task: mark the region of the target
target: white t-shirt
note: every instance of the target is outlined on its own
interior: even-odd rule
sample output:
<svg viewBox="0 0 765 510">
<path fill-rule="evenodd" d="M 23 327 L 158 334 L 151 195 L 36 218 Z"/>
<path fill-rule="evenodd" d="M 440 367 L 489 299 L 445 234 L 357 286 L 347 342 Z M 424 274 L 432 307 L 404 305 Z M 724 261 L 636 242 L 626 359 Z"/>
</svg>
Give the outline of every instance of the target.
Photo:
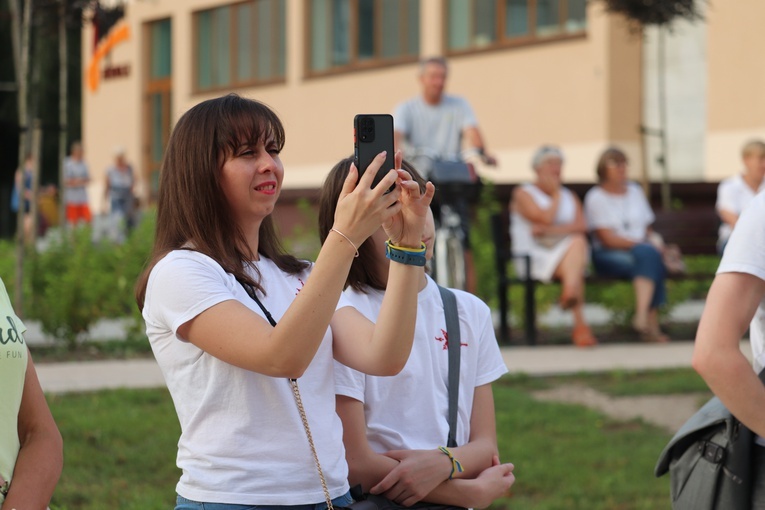
<svg viewBox="0 0 765 510">
<path fill-rule="evenodd" d="M 532 234 L 532 224 L 525 216 L 513 210 L 511 220 L 511 232 L 513 254 L 520 255 L 529 253 L 539 245 Z M 566 225 L 576 221 L 577 203 L 572 192 L 565 187 L 561 187 L 559 203 L 552 225 Z M 549 209 L 553 199 L 534 184 L 522 184 L 521 189 L 527 193 L 538 207 L 543 210 Z"/>
<path fill-rule="evenodd" d="M 467 101 L 463 98 L 455 96 L 444 95 L 440 103 L 436 105 L 429 105 L 420 95 L 397 106 L 393 114 L 395 130 L 404 134 L 409 150 L 405 152 L 408 158 L 423 154 L 431 158 L 453 161 L 461 161 L 461 142 L 462 132 L 467 128 L 476 126 L 477 122 L 474 112 Z"/>
<path fill-rule="evenodd" d="M 178 327 L 219 302 L 235 299 L 262 316 L 261 310 L 232 275 L 227 273 L 212 259 L 195 251 L 177 250 L 170 253 L 155 266 L 149 277 L 143 314 L 149 339 L 172 396 L 181 427 L 177 464 L 183 472 L 176 491 L 184 497 L 195 501 L 258 505 L 293 505 L 325 502 L 324 495 L 288 379 L 269 377 L 225 363 L 177 336 Z M 302 399 L 331 497 L 335 498 L 349 490 L 342 438 L 342 425 L 335 412 L 332 337 L 328 328 L 317 354 L 299 382 Z M 305 282 L 310 271 L 295 276 L 284 273 L 270 260 L 262 256 L 257 265 L 267 295 L 260 300 L 278 322 Z M 258 348 L 258 338 L 252 337 L 253 350 Z M 337 309 L 348 305 L 342 297 Z"/>
<path fill-rule="evenodd" d="M 89 178 L 89 173 L 87 165 L 83 160 L 75 160 L 70 157 L 64 159 L 63 167 L 65 179 L 85 179 Z M 79 205 L 88 203 L 88 198 L 86 186 L 65 186 L 64 191 L 64 199 L 66 204 Z"/>
<path fill-rule="evenodd" d="M 448 349 L 443 305 L 437 285 L 429 276 L 427 286 L 418 294 L 418 306 L 413 349 L 402 373 L 392 377 L 367 376 L 335 361 L 336 381 L 336 393 L 353 398 L 364 403 L 368 438 L 371 448 L 379 453 L 394 449 L 430 449 L 445 445 L 448 437 Z M 495 336 L 489 308 L 478 298 L 463 291 L 450 289 L 456 294 L 461 338 L 460 382 L 456 439 L 461 446 L 469 440 L 471 414 L 475 388 L 494 381 L 507 372 Z M 370 320 L 376 322 L 384 292 L 372 290 L 367 295 L 348 288 L 345 293 L 352 304 Z"/>
<path fill-rule="evenodd" d="M 655 216 L 640 186 L 633 182 L 627 184 L 627 191 L 623 194 L 617 194 L 609 193 L 599 186 L 592 187 L 586 194 L 584 201 L 584 212 L 590 231 L 598 229 L 611 229 L 619 236 L 637 242 L 641 242 L 645 240 L 648 227 L 655 221 Z M 593 248 L 601 248 L 600 244 L 595 235 L 593 241 Z"/>
<path fill-rule="evenodd" d="M 0 400 L 0 476 L 7 481 L 12 481 L 14 471 L 20 447 L 20 443 L 18 431 L 18 421 L 19 411 L 21 406 L 27 366 L 29 361 L 27 347 L 23 335 L 27 328 L 13 309 L 10 298 L 2 280 L 0 280 L 0 348 L 0 389 L 2 396 Z M 0 493 L 0 507 L 4 500 L 4 496 Z"/>
<path fill-rule="evenodd" d="M 760 193 L 751 202 L 747 208 L 743 211 L 729 240 L 716 274 L 736 272 L 750 274 L 765 281 L 765 194 Z M 765 365 L 765 299 L 757 309 L 750 325 L 750 340 L 754 361 L 754 368 L 758 373 Z"/>
<path fill-rule="evenodd" d="M 758 191 L 754 191 L 744 180 L 742 175 L 736 175 L 721 181 L 717 188 L 716 210 L 719 211 L 724 210 L 739 215 L 751 202 L 757 193 L 765 188 L 765 182 L 759 187 Z M 728 223 L 722 222 L 719 228 L 718 234 L 720 243 L 724 243 L 730 236 L 732 228 Z"/>
</svg>

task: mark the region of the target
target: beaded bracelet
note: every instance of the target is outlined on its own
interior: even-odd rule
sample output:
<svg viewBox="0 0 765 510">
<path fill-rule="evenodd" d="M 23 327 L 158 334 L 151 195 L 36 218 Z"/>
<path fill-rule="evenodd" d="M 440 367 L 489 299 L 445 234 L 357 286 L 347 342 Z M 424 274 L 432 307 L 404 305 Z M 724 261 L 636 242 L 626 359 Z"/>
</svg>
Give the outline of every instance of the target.
<svg viewBox="0 0 765 510">
<path fill-rule="evenodd" d="M 453 479 L 455 472 L 462 473 L 464 469 L 460 462 L 455 458 L 453 454 L 448 448 L 439 445 L 438 449 L 443 453 L 448 456 L 452 463 L 452 467 L 451 472 L 448 478 L 449 480 Z"/>
<path fill-rule="evenodd" d="M 392 244 L 389 239 L 386 243 L 386 257 L 393 261 L 409 265 L 413 265 L 423 267 L 426 263 L 426 259 L 425 255 L 426 251 L 426 247 L 424 243 L 420 243 L 420 248 L 414 248 L 400 247 Z"/>
</svg>

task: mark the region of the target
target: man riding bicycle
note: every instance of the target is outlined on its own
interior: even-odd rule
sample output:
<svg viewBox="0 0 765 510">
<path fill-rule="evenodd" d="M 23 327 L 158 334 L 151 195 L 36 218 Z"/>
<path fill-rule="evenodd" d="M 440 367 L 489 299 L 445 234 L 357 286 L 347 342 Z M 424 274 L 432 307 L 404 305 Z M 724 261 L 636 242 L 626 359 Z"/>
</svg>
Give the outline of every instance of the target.
<svg viewBox="0 0 765 510">
<path fill-rule="evenodd" d="M 485 151 L 485 147 L 475 115 L 465 98 L 444 94 L 448 68 L 444 57 L 432 57 L 421 61 L 419 69 L 419 79 L 422 89 L 421 94 L 399 105 L 393 113 L 396 149 L 402 149 L 405 155 L 426 178 L 430 178 L 434 167 L 440 162 L 465 162 L 464 154 L 468 156 L 478 155 L 484 163 L 492 166 L 496 165 L 496 159 Z M 460 215 L 466 274 L 466 291 L 475 292 L 475 275 L 469 238 L 470 225 L 468 200 L 466 196 L 458 194 L 449 198 L 449 205 Z M 437 223 L 440 219 L 441 202 L 436 195 L 432 207 Z M 463 152 L 463 139 L 467 149 Z"/>
</svg>

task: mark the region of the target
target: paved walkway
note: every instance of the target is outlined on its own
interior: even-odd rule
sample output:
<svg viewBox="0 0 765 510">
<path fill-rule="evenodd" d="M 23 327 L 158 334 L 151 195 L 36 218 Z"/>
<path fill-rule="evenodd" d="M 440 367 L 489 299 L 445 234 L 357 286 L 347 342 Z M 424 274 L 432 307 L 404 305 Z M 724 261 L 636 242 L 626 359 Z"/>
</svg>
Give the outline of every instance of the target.
<svg viewBox="0 0 765 510">
<path fill-rule="evenodd" d="M 525 373 L 532 375 L 570 374 L 580 372 L 598 372 L 616 370 L 646 370 L 668 368 L 690 367 L 693 344 L 691 341 L 674 341 L 668 344 L 615 344 L 599 346 L 592 349 L 581 349 L 570 346 L 509 347 L 502 348 L 502 354 L 511 373 Z M 164 387 L 164 379 L 154 359 L 149 359 L 122 361 L 117 360 L 85 362 L 38 363 L 37 370 L 44 391 L 54 393 L 86 391 L 127 387 L 132 388 Z M 748 342 L 742 342 L 742 351 L 749 357 L 750 353 Z"/>
</svg>

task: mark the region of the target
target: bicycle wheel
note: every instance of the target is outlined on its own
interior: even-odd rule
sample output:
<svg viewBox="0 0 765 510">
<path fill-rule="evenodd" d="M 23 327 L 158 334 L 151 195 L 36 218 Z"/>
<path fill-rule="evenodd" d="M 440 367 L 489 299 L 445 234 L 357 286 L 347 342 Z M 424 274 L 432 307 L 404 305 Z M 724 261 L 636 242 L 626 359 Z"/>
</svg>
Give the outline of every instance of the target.
<svg viewBox="0 0 765 510">
<path fill-rule="evenodd" d="M 435 280 L 442 286 L 461 289 L 465 289 L 466 279 L 466 270 L 465 266 L 463 245 L 458 233 L 455 229 L 445 227 L 437 229 L 433 268 Z"/>
<path fill-rule="evenodd" d="M 447 240 L 446 251 L 446 255 L 449 279 L 449 287 L 465 290 L 466 282 L 466 272 L 463 245 L 461 240 L 456 236 L 450 236 Z"/>
</svg>

